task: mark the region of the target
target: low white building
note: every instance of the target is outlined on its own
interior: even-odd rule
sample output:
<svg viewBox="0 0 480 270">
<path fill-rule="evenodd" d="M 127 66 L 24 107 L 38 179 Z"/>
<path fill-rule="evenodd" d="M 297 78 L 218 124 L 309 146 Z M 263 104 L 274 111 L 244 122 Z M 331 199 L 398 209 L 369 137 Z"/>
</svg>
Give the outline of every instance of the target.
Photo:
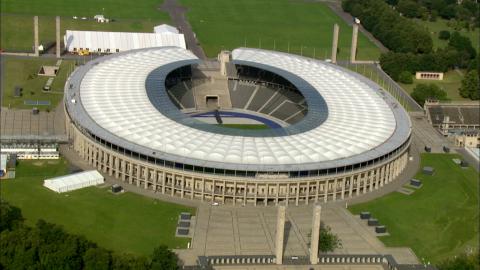
<svg viewBox="0 0 480 270">
<path fill-rule="evenodd" d="M 163 30 L 159 29 L 160 32 L 150 33 L 118 32 L 86 31 L 67 30 L 63 40 L 67 51 L 72 52 L 76 52 L 82 50 L 86 50 L 92 53 L 113 53 L 127 51 L 129 50 L 153 47 L 173 46 L 186 49 L 186 44 L 184 35 L 177 32 L 173 32 L 162 27 Z"/>
<path fill-rule="evenodd" d="M 104 183 L 104 178 L 99 172 L 95 170 L 90 170 L 92 171 L 87 171 L 54 178 L 44 180 L 44 186 L 55 192 L 60 193 L 66 192 L 79 189 L 86 187 L 98 185 Z"/>
<path fill-rule="evenodd" d="M 54 144 L 37 144 L 19 143 L 17 144 L 2 144 L 0 151 L 3 154 L 15 154 L 17 157 L 17 159 L 59 159 L 58 145 Z"/>
</svg>

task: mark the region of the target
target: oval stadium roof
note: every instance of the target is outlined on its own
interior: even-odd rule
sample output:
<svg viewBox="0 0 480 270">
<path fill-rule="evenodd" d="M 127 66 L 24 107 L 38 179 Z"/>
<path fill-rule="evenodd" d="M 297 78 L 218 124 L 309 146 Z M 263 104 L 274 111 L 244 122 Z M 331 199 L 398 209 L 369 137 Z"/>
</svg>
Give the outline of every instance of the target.
<svg viewBox="0 0 480 270">
<path fill-rule="evenodd" d="M 288 133 L 281 136 L 246 136 L 215 133 L 204 129 L 200 129 L 169 117 L 155 101 L 163 95 L 152 97 L 147 94 L 147 89 L 152 83 L 158 87 L 158 91 L 165 92 L 164 79 L 169 72 L 179 67 L 200 62 L 191 52 L 178 47 L 165 47 L 135 50 L 93 60 L 76 71 L 69 80 L 68 101 L 75 97 L 76 103 L 67 102 L 67 107 L 71 116 L 84 127 L 104 139 L 133 151 L 194 165 L 230 169 L 259 170 L 285 170 L 318 169 L 359 163 L 389 153 L 404 143 L 410 135 L 410 122 L 407 114 L 395 99 L 374 83 L 355 73 L 325 62 L 284 53 L 256 49 L 240 48 L 232 52 L 233 62 L 268 69 L 289 79 L 289 74 L 310 86 L 324 99 L 328 112 L 327 117 L 317 125 L 298 132 Z"/>
</svg>

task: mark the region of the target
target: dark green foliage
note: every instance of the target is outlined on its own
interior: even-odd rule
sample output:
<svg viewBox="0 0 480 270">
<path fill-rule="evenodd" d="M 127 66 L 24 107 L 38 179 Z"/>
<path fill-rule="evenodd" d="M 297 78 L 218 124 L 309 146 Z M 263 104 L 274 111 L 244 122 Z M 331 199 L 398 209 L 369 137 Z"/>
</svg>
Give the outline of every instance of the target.
<svg viewBox="0 0 480 270">
<path fill-rule="evenodd" d="M 16 207 L 12 206 L 6 202 L 2 200 L 0 200 L 0 232 L 4 230 L 11 230 L 15 228 L 20 224 L 23 222 L 22 214 L 20 209 Z"/>
<path fill-rule="evenodd" d="M 410 0 L 400 0 L 397 5 L 397 10 L 405 16 L 411 18 L 417 18 L 421 16 L 421 5 L 414 1 Z"/>
<path fill-rule="evenodd" d="M 3 201 L 0 205 L 1 209 L 0 246 L 0 269 L 56 269 L 75 270 L 79 269 L 92 270 L 107 270 L 112 269 L 119 270 L 136 269 L 143 270 L 157 269 L 164 270 L 177 269 L 177 256 L 166 246 L 161 246 L 155 249 L 152 256 L 151 262 L 146 258 L 128 254 L 117 254 L 98 246 L 84 237 L 67 233 L 60 226 L 39 220 L 34 228 L 23 225 L 23 218 L 19 209 Z"/>
<path fill-rule="evenodd" d="M 478 71 L 476 70 L 471 70 L 466 74 L 461 83 L 461 86 L 459 90 L 461 96 L 467 98 L 469 98 L 473 100 L 477 100 L 480 99 L 479 77 Z"/>
<path fill-rule="evenodd" d="M 360 18 L 363 26 L 368 30 L 388 48 L 395 52 L 427 53 L 432 52 L 433 42 L 428 32 L 425 28 L 420 27 L 414 22 L 406 18 L 401 17 L 399 13 L 382 0 L 344 0 L 341 5 L 345 11 L 350 13 L 354 16 Z"/>
<path fill-rule="evenodd" d="M 462 36 L 459 32 L 455 31 L 451 36 L 449 42 L 449 47 L 453 48 L 461 54 L 462 60 L 463 61 L 468 61 L 476 57 L 476 51 L 474 47 L 472 45 L 471 41 L 468 37 Z"/>
<path fill-rule="evenodd" d="M 418 84 L 414 89 L 411 95 L 414 100 L 422 106 L 423 106 L 425 102 L 427 99 L 446 100 L 447 96 L 445 91 L 439 88 L 437 85 L 433 84 Z"/>
<path fill-rule="evenodd" d="M 399 74 L 399 82 L 407 84 L 412 84 L 413 82 L 412 74 L 408 71 L 404 71 Z"/>
<path fill-rule="evenodd" d="M 174 270 L 178 268 L 177 266 L 177 262 L 178 260 L 176 256 L 173 252 L 169 250 L 167 246 L 163 245 L 160 246 L 154 249 L 152 256 L 151 268 L 149 269 L 156 270 Z"/>
<path fill-rule="evenodd" d="M 463 254 L 459 256 L 453 257 L 455 258 L 450 258 L 442 262 L 438 267 L 439 270 L 477 270 L 479 269 L 480 261 L 480 257 L 478 253 L 474 253 L 469 255 Z"/>
<path fill-rule="evenodd" d="M 331 228 L 323 223 L 321 223 L 320 231 L 319 244 L 319 251 L 322 252 L 331 252 L 335 250 L 336 248 L 340 248 L 343 246 L 342 245 L 341 241 L 337 235 L 331 232 Z"/>
<path fill-rule="evenodd" d="M 446 40 L 450 39 L 450 32 L 447 30 L 443 30 L 441 31 L 440 31 L 438 35 L 439 37 L 439 39 Z"/>
</svg>

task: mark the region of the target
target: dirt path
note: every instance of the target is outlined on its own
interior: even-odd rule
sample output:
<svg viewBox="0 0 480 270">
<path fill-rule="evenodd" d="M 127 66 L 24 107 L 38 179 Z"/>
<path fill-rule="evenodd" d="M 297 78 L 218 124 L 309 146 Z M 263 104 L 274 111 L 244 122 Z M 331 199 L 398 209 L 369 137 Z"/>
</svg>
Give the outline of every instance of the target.
<svg viewBox="0 0 480 270">
<path fill-rule="evenodd" d="M 184 34 L 186 42 L 187 48 L 192 51 L 195 55 L 201 59 L 207 59 L 207 58 L 203 50 L 199 44 L 191 27 L 185 16 L 187 9 L 186 7 L 180 5 L 177 0 L 165 0 L 163 4 L 160 7 L 160 9 L 167 12 L 171 18 L 174 25 Z"/>
</svg>

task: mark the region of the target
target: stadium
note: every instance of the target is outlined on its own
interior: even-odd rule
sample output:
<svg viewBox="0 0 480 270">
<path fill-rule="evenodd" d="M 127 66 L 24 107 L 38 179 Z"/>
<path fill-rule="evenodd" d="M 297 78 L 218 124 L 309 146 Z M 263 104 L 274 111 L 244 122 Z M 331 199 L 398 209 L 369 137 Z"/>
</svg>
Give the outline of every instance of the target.
<svg viewBox="0 0 480 270">
<path fill-rule="evenodd" d="M 201 61 L 189 51 L 179 47 L 160 47 L 127 51 L 95 59 L 76 69 L 65 84 L 65 105 L 68 137 L 79 156 L 95 168 L 121 181 L 160 193 L 177 197 L 222 203 L 250 205 L 291 204 L 307 204 L 311 202 L 341 200 L 377 190 L 394 180 L 407 165 L 411 133 L 410 117 L 396 99 L 371 81 L 357 74 L 333 64 L 296 55 L 259 49 L 241 48 L 219 54 L 218 61 Z"/>
</svg>

